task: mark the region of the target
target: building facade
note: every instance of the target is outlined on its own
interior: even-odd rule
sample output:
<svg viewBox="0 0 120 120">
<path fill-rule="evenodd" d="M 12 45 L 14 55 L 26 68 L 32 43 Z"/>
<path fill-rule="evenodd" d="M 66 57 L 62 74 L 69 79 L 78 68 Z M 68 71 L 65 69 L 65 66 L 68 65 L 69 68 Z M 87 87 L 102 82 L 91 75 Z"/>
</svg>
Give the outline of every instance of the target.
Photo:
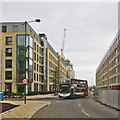
<svg viewBox="0 0 120 120">
<path fill-rule="evenodd" d="M 98 67 L 96 71 L 96 87 L 99 88 L 113 88 L 117 86 L 120 86 L 120 30 L 117 35 L 115 37 L 108 50 L 105 55 L 105 56 Z"/>
<path fill-rule="evenodd" d="M 47 91 L 54 91 L 54 85 L 53 85 L 55 81 L 54 80 L 54 70 L 56 69 L 57 71 L 58 67 L 58 56 L 56 52 L 53 48 L 49 43 L 48 41 L 47 43 Z M 56 78 L 57 80 L 57 77 Z"/>
<path fill-rule="evenodd" d="M 75 72 L 73 68 L 73 63 L 72 65 L 69 59 L 64 59 L 64 63 L 66 64 L 67 68 L 67 78 L 75 78 Z"/>
<path fill-rule="evenodd" d="M 44 34 L 37 34 L 31 26 L 30 26 L 27 22 L 25 27 L 25 22 L 8 22 L 4 23 L 0 23 L 0 25 L 2 29 L 2 31 L 0 31 L 0 60 L 0 91 L 7 91 L 15 93 L 23 93 L 25 88 L 25 86 L 22 82 L 23 79 L 28 79 L 28 83 L 26 89 L 27 93 L 34 92 L 38 92 L 55 91 L 55 85 L 56 83 L 58 87 L 60 77 L 61 78 L 66 78 L 67 76 L 67 66 L 64 61 L 61 57 L 54 49 L 50 44 L 47 39 L 47 36 Z M 25 33 L 25 29 L 26 27 L 26 31 Z"/>
<path fill-rule="evenodd" d="M 26 25 L 26 39 L 25 36 L 25 23 L 23 22 L 18 22 L 20 23 L 14 22 L 10 22 L 5 23 L 1 23 L 1 26 L 2 30 L 0 33 L 1 53 L 1 75 L 2 87 L 2 91 L 8 91 L 16 93 L 17 92 L 23 92 L 24 90 L 24 85 L 21 81 L 25 78 L 27 78 L 29 82 L 26 89 L 27 93 L 31 91 L 39 91 L 41 88 L 41 79 L 40 81 L 41 75 L 41 69 L 40 71 L 41 65 L 41 46 L 38 34 L 33 30 L 29 24 Z"/>
<path fill-rule="evenodd" d="M 58 62 L 59 70 L 59 78 L 67 78 L 67 67 L 64 61 L 61 57 L 62 56 L 57 57 L 59 58 Z"/>
<path fill-rule="evenodd" d="M 42 74 L 41 78 L 42 76 L 41 81 L 42 79 L 41 85 L 42 83 L 42 91 L 46 91 L 47 89 L 47 36 L 44 34 L 39 34 L 40 41 L 42 50 L 41 57 L 42 55 L 42 64 L 41 62 L 42 67 L 41 67 L 42 69 L 41 74 Z"/>
</svg>

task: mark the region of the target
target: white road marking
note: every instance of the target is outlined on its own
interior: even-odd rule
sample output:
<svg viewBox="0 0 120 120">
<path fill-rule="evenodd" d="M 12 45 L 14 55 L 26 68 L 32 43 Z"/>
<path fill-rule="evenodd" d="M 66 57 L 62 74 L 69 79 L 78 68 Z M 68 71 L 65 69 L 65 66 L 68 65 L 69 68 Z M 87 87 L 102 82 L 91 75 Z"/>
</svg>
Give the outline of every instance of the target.
<svg viewBox="0 0 120 120">
<path fill-rule="evenodd" d="M 87 115 L 87 116 L 91 116 L 90 115 L 86 113 L 83 109 L 81 109 L 83 113 Z"/>
<path fill-rule="evenodd" d="M 81 106 L 79 103 L 79 108 Z"/>
</svg>

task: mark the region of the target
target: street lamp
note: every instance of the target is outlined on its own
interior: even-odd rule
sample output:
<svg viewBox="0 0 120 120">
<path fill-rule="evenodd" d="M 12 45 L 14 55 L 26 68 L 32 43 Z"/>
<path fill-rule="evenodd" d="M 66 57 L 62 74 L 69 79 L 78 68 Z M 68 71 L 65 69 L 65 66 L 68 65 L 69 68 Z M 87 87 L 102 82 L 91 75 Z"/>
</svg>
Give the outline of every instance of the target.
<svg viewBox="0 0 120 120">
<path fill-rule="evenodd" d="M 26 37 L 27 27 L 27 23 L 36 22 L 41 22 L 41 20 L 39 19 L 34 19 L 36 20 L 27 21 L 29 22 L 25 21 L 25 48 L 26 46 Z"/>
<path fill-rule="evenodd" d="M 25 58 L 26 56 L 26 46 L 27 48 L 26 43 L 26 38 L 27 34 L 26 36 L 27 28 L 27 23 L 36 22 L 40 22 L 42 20 L 38 19 L 34 19 L 36 20 L 26 21 L 25 22 Z M 25 99 L 24 103 L 26 104 L 26 83 L 25 86 Z M 26 77 L 26 72 L 25 75 Z M 24 63 L 26 64 L 26 62 Z M 26 66 L 27 65 L 25 65 L 25 66 Z"/>
</svg>

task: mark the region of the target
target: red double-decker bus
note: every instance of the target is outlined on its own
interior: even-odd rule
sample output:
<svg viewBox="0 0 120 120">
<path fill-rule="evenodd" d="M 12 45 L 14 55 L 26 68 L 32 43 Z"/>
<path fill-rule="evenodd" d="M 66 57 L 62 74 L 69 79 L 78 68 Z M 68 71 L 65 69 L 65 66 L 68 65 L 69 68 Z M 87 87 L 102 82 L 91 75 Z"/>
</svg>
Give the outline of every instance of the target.
<svg viewBox="0 0 120 120">
<path fill-rule="evenodd" d="M 75 97 L 88 96 L 88 84 L 87 80 L 83 80 L 70 78 L 61 78 L 59 82 L 59 97 L 64 98 L 69 98 L 70 97 L 74 98 Z"/>
</svg>

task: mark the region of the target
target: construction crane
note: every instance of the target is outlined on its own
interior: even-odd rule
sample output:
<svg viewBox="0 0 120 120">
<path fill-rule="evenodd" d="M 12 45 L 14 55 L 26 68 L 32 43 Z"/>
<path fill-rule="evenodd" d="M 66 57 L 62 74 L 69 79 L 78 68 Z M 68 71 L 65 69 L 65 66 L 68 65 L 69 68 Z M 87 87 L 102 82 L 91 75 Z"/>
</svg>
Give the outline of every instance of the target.
<svg viewBox="0 0 120 120">
<path fill-rule="evenodd" d="M 63 39 L 63 43 L 61 51 L 61 57 L 63 58 L 64 46 L 65 41 L 66 29 L 64 29 L 64 34 Z"/>
</svg>

